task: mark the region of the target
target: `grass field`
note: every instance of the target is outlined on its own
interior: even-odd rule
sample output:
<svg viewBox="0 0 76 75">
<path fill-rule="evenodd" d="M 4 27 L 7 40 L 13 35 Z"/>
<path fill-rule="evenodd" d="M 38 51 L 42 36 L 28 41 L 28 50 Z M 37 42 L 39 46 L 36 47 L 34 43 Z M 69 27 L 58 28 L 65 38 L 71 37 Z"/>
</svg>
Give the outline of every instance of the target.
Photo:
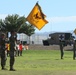
<svg viewBox="0 0 76 75">
<path fill-rule="evenodd" d="M 5 71 L 1 70 L 0 71 L 0 75 L 76 75 L 76 60 L 73 60 L 73 52 L 71 51 L 64 51 L 64 58 L 62 61 L 60 58 L 60 51 L 58 50 L 26 50 L 28 51 L 23 51 L 23 56 L 20 56 L 15 58 L 15 62 L 14 67 L 17 71 L 11 72 L 13 71 L 9 71 L 9 57 L 7 59 L 6 67 L 8 70 Z"/>
</svg>

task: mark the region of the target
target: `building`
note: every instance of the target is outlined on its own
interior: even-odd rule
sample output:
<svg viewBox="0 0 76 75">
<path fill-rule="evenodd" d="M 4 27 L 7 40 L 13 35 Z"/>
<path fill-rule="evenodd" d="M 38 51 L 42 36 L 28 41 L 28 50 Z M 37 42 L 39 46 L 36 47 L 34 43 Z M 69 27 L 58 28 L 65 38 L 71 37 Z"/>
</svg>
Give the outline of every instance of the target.
<svg viewBox="0 0 76 75">
<path fill-rule="evenodd" d="M 31 43 L 29 44 L 43 44 L 42 40 L 44 40 L 48 38 L 49 37 L 49 33 L 45 32 L 46 33 L 36 33 L 31 36 L 30 37 L 25 34 L 22 33 L 17 35 L 19 37 L 17 39 L 23 42 L 26 42 L 27 44 Z"/>
</svg>

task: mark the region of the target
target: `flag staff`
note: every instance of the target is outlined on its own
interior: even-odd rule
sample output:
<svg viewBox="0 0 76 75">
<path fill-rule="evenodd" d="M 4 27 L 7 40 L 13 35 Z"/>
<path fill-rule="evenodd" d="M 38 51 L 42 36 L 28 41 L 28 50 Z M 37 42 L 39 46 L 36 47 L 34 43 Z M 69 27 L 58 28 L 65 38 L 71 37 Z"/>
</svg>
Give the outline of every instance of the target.
<svg viewBox="0 0 76 75">
<path fill-rule="evenodd" d="M 19 28 L 18 27 L 17 34 L 22 26 L 21 24 Z M 26 20 L 23 24 L 27 21 L 28 20 Z M 25 19 L 26 19 L 26 18 L 25 17 Z"/>
<path fill-rule="evenodd" d="M 18 34 L 19 31 L 22 26 L 22 24 L 17 31 Z"/>
<path fill-rule="evenodd" d="M 38 1 L 35 3 L 38 4 L 40 2 Z"/>
</svg>

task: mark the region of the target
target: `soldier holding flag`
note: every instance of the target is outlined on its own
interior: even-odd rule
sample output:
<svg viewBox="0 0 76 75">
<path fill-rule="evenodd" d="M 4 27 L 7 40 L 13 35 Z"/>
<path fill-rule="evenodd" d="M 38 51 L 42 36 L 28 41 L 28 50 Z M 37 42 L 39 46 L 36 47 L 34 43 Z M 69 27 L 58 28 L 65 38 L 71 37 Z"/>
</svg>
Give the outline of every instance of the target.
<svg viewBox="0 0 76 75">
<path fill-rule="evenodd" d="M 15 71 L 15 69 L 13 67 L 15 60 L 14 54 L 15 48 L 15 44 L 17 36 L 16 37 L 15 31 L 11 31 L 11 35 L 9 39 L 10 45 L 10 71 Z"/>
</svg>

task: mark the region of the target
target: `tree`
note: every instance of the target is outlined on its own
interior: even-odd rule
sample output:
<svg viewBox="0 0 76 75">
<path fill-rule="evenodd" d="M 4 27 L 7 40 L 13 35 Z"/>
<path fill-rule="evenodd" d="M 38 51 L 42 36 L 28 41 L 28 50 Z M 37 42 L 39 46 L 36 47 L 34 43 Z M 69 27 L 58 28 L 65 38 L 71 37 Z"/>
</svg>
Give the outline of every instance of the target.
<svg viewBox="0 0 76 75">
<path fill-rule="evenodd" d="M 26 20 L 24 16 L 18 17 L 20 16 L 16 14 L 14 15 L 9 15 L 4 19 L 6 20 L 0 20 L 0 22 L 1 30 L 7 33 L 10 32 L 14 30 L 16 33 L 20 27 L 23 23 L 25 23 Z"/>
<path fill-rule="evenodd" d="M 4 23 L 2 19 L 0 19 L 0 31 L 5 32 L 6 30 L 5 31 Z"/>
<path fill-rule="evenodd" d="M 20 16 L 16 14 L 14 15 L 9 15 L 5 18 L 3 27 L 7 30 L 5 31 L 8 31 L 9 32 L 13 30 L 17 32 L 17 31 L 22 24 L 25 23 L 26 19 L 25 21 L 25 17 L 21 16 L 23 17 L 18 17 Z"/>
<path fill-rule="evenodd" d="M 20 17 L 20 16 L 16 14 L 14 15 L 8 15 L 3 21 L 1 18 L 0 22 L 0 26 L 1 30 L 7 33 L 12 31 L 13 30 L 18 33 L 24 33 L 29 36 L 29 39 L 31 35 L 34 34 L 35 29 L 34 26 L 33 26 L 30 24 L 26 22 L 26 18 L 23 16 Z"/>
</svg>

